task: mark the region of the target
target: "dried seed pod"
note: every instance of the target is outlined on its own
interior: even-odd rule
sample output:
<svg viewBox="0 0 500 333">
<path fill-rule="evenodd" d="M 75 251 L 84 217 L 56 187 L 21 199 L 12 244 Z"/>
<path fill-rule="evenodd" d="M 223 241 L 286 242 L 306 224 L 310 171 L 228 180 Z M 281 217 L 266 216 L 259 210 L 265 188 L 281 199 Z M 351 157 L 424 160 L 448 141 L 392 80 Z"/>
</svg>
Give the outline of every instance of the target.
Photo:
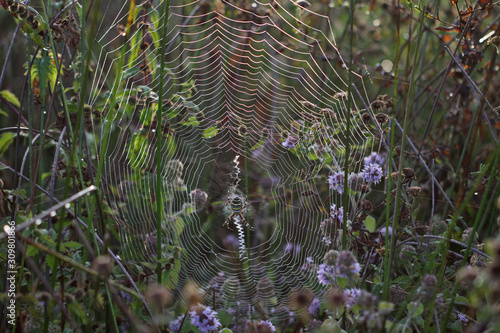
<svg viewBox="0 0 500 333">
<path fill-rule="evenodd" d="M 360 206 L 364 211 L 372 211 L 374 208 L 374 206 L 372 202 L 366 199 L 365 199 L 361 201 Z"/>
<path fill-rule="evenodd" d="M 417 186 L 412 186 L 414 187 L 408 187 L 406 191 L 408 195 L 412 196 L 416 196 L 420 194 L 422 190 L 421 187 Z"/>
<path fill-rule="evenodd" d="M 370 114 L 368 112 L 364 112 L 361 117 L 363 122 L 366 123 L 370 122 L 371 120 Z"/>
<path fill-rule="evenodd" d="M 387 122 L 389 120 L 389 116 L 388 115 L 383 113 L 380 113 L 375 116 L 375 117 L 378 123 L 382 124 L 383 123 Z"/>
<path fill-rule="evenodd" d="M 403 174 L 406 179 L 413 179 L 415 175 L 414 170 L 413 168 L 403 168 Z"/>
</svg>

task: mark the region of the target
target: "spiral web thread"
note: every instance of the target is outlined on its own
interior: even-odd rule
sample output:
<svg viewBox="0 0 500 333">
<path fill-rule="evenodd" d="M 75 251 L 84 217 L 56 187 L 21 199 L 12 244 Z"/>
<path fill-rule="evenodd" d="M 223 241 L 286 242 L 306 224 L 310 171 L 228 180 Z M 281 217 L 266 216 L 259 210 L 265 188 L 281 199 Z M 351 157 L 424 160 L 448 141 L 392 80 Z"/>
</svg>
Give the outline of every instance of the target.
<svg viewBox="0 0 500 333">
<path fill-rule="evenodd" d="M 329 18 L 291 3 L 253 3 L 245 7 L 219 2 L 196 1 L 188 4 L 171 6 L 166 37 L 161 35 L 160 2 L 149 9 L 136 6 L 130 33 L 126 38 L 118 26 L 126 21 L 128 11 L 125 3 L 109 26 L 104 20 L 101 28 L 95 74 L 88 105 L 105 110 L 102 121 L 93 125 L 96 136 L 95 149 L 104 160 L 103 178 L 108 189 L 107 194 L 120 235 L 122 248 L 121 258 L 133 269 L 146 270 L 156 265 L 156 240 L 160 231 L 163 245 L 162 258 L 168 258 L 176 245 L 181 248 L 180 271 L 171 286 L 181 299 L 184 286 L 193 282 L 206 290 L 213 289 L 216 294 L 216 310 L 231 309 L 235 327 L 252 318 L 270 318 L 283 321 L 295 316 L 288 307 L 288 296 L 291 291 L 307 289 L 318 295 L 323 291 L 315 276 L 315 267 L 331 245 L 323 243 L 320 223 L 325 217 L 325 198 L 313 193 L 328 193 L 327 173 L 342 169 L 344 156 L 343 132 L 347 113 L 346 84 L 338 69 L 347 77 L 346 65 L 336 46 Z M 224 208 L 230 186 L 249 201 L 244 216 L 256 231 L 243 228 L 240 217 L 236 217 L 237 234 L 221 226 L 231 213 Z M 157 230 L 155 207 L 156 149 L 161 149 L 161 177 L 165 211 L 162 230 Z M 351 145 L 364 147 L 368 130 L 356 126 L 351 131 Z M 160 118 L 156 113 L 159 75 L 164 75 L 164 111 Z M 130 45 L 118 78 L 114 78 L 121 46 L 127 39 Z M 165 72 L 159 73 L 159 43 L 166 43 Z M 125 93 L 117 95 L 116 105 L 109 105 L 113 84 L 119 84 Z M 328 203 L 342 205 L 341 196 L 330 190 Z M 348 157 L 353 169 L 359 171 L 363 159 Z M 162 130 L 164 146 L 157 148 L 157 130 Z M 105 136 L 109 136 L 111 144 L 103 151 L 101 144 Z M 205 201 L 200 192 L 205 192 L 209 198 Z"/>
</svg>

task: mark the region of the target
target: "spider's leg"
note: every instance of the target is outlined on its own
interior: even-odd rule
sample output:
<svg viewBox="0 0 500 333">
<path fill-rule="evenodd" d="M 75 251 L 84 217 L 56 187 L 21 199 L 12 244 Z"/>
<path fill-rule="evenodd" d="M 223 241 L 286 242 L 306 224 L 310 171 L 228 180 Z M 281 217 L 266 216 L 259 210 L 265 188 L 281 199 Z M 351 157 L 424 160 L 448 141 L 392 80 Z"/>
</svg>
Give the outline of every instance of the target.
<svg viewBox="0 0 500 333">
<path fill-rule="evenodd" d="M 243 222 L 245 227 L 248 228 L 248 229 L 253 231 L 255 229 L 250 225 L 249 225 L 246 219 L 242 214 L 243 213 L 239 212 L 240 218 L 241 216 L 242 222 Z"/>
<path fill-rule="evenodd" d="M 222 226 L 224 227 L 225 226 L 230 230 L 234 230 L 230 227 L 230 223 L 232 220 L 232 218 L 235 213 L 233 212 L 224 223 Z"/>
</svg>

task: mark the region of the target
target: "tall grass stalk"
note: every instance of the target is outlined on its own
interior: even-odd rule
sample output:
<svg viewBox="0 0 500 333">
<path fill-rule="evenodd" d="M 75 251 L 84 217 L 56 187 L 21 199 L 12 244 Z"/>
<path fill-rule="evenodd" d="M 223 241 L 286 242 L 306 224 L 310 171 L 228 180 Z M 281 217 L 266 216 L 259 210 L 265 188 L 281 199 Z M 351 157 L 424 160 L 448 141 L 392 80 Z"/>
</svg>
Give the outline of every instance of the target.
<svg viewBox="0 0 500 333">
<path fill-rule="evenodd" d="M 166 41 L 161 42 L 160 59 L 159 86 L 158 92 L 159 100 L 156 118 L 157 116 L 157 125 L 156 136 L 157 140 L 156 155 L 156 185 L 155 189 L 156 195 L 157 243 L 157 268 L 157 276 L 158 284 L 161 284 L 162 278 L 161 260 L 162 258 L 162 225 L 164 212 L 164 208 L 162 192 L 162 180 L 161 173 L 162 169 L 161 165 L 162 157 L 161 151 L 163 144 L 163 125 L 162 127 L 163 109 L 164 83 L 165 63 L 165 53 Z M 170 0 L 165 0 L 162 12 L 163 17 L 162 30 L 162 36 L 167 36 L 167 32 L 170 6 Z"/>
</svg>

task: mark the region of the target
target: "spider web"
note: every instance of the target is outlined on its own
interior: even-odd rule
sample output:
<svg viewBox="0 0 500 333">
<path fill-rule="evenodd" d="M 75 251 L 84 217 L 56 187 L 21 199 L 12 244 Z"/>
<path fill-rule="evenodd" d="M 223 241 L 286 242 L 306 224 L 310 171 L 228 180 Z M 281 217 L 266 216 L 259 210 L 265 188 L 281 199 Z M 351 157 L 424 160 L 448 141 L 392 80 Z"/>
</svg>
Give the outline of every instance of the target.
<svg viewBox="0 0 500 333">
<path fill-rule="evenodd" d="M 170 5 L 167 36 L 161 34 L 161 1 L 150 8 L 140 5 L 135 6 L 129 35 L 123 30 L 130 12 L 125 3 L 112 22 L 102 21 L 95 69 L 88 104 L 104 111 L 101 123 L 94 123 L 95 147 L 104 163 L 103 178 L 120 238 L 122 260 L 137 271 L 152 271 L 156 265 L 156 239 L 161 232 L 163 258 L 169 258 L 177 247 L 181 249 L 179 273 L 167 281 L 182 301 L 185 296 L 183 289 L 192 282 L 205 290 L 207 302 L 211 304 L 215 293 L 216 310 L 227 309 L 233 317 L 233 325 L 244 325 L 244 319 L 256 318 L 286 321 L 295 316 L 288 305 L 290 292 L 307 289 L 318 295 L 322 292 L 314 267 L 321 262 L 326 251 L 335 244 L 325 244 L 320 224 L 328 214 L 330 204 L 342 205 L 342 196 L 328 188 L 327 173 L 341 170 L 344 164 L 347 105 L 347 66 L 337 49 L 329 18 L 292 3 L 256 2 L 240 7 L 230 3 L 197 1 L 183 5 Z M 368 130 L 355 125 L 351 130 L 350 143 L 359 148 L 348 157 L 352 171 L 359 171 L 362 165 L 361 151 L 369 151 L 373 148 L 366 146 Z M 156 230 L 156 150 L 161 149 L 162 196 L 165 203 L 162 230 Z M 229 220 L 232 230 L 222 226 L 233 212 L 230 203 L 238 195 L 247 206 Z M 160 73 L 160 46 L 166 44 L 165 71 Z M 164 77 L 164 100 L 158 101 L 159 75 Z M 127 39 L 130 45 L 120 63 L 121 46 Z M 157 130 L 162 130 L 162 146 L 158 147 Z M 160 102 L 164 105 L 161 117 L 157 116 L 157 106 Z M 244 228 L 241 216 L 256 230 Z M 114 101 L 111 96 L 116 88 L 119 92 Z"/>
</svg>

